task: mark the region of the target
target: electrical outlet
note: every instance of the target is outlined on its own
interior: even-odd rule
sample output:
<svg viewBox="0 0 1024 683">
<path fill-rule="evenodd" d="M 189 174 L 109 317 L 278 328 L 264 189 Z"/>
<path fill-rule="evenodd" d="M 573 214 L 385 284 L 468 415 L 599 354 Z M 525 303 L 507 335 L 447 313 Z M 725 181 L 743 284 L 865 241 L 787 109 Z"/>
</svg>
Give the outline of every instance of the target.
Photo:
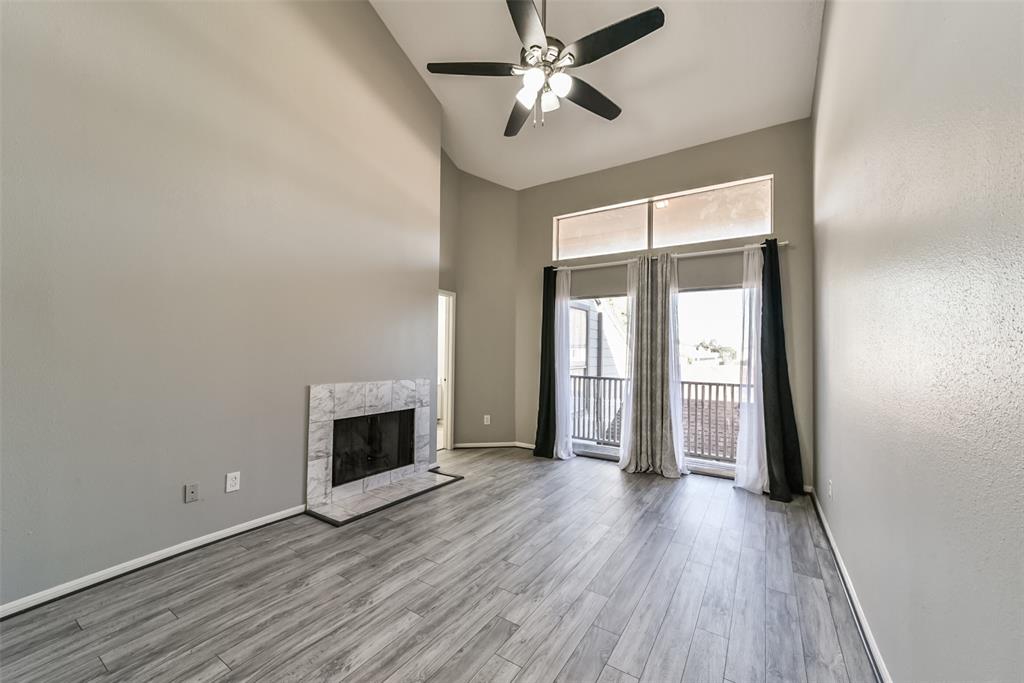
<svg viewBox="0 0 1024 683">
<path fill-rule="evenodd" d="M 483 421 L 484 425 L 490 425 L 491 423 L 491 417 L 489 414 L 485 414 L 483 418 Z"/>
<path fill-rule="evenodd" d="M 827 494 L 829 499 L 832 499 L 833 495 L 833 488 L 832 481 L 830 478 L 827 483 Z"/>
<path fill-rule="evenodd" d="M 199 501 L 199 485 L 197 481 L 192 483 L 186 483 L 184 486 L 184 500 L 185 504 Z"/>
<path fill-rule="evenodd" d="M 240 490 L 240 472 L 232 472 L 226 474 L 225 488 L 225 492 L 234 492 Z"/>
</svg>

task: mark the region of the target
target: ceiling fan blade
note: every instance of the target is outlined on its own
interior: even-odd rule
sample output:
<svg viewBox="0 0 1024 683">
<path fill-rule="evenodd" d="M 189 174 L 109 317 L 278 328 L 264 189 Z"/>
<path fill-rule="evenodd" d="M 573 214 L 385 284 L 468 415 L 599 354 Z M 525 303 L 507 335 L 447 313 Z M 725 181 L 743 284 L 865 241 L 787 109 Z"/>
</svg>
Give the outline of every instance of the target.
<svg viewBox="0 0 1024 683">
<path fill-rule="evenodd" d="M 561 56 L 569 54 L 574 55 L 573 67 L 591 63 L 639 39 L 664 26 L 664 13 L 658 6 L 601 29 L 584 37 L 565 47 L 562 51 Z"/>
<path fill-rule="evenodd" d="M 504 137 L 513 137 L 517 135 L 533 111 L 533 107 L 525 107 L 517 100 L 514 104 L 507 123 L 504 133 Z"/>
<path fill-rule="evenodd" d="M 614 120 L 621 112 L 621 108 L 588 83 L 576 77 L 572 77 L 573 85 L 565 97 L 577 105 L 594 113 L 608 120 Z"/>
<path fill-rule="evenodd" d="M 513 76 L 513 70 L 519 66 L 507 63 L 479 62 L 444 62 L 442 63 L 427 63 L 427 69 L 430 73 L 454 75 L 483 76 Z"/>
<path fill-rule="evenodd" d="M 524 47 L 528 50 L 535 45 L 546 50 L 547 42 L 544 28 L 533 0 L 506 0 L 514 25 Z"/>
</svg>

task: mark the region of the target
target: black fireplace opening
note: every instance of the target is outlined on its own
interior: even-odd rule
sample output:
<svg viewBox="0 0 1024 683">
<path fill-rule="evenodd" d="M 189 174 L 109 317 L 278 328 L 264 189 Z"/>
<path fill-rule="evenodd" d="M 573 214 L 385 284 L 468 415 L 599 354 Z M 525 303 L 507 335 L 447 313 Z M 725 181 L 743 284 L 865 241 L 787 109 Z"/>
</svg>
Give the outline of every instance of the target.
<svg viewBox="0 0 1024 683">
<path fill-rule="evenodd" d="M 409 465 L 414 464 L 414 409 L 403 410 L 334 420 L 334 432 L 332 466 L 332 487 L 376 474 Z"/>
</svg>

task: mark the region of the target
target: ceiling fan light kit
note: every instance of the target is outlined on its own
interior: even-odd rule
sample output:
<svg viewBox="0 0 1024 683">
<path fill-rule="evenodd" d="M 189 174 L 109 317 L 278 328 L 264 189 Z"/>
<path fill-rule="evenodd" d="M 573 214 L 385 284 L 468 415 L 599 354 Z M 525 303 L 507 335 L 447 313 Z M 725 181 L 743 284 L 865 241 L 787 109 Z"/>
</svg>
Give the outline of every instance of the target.
<svg viewBox="0 0 1024 683">
<path fill-rule="evenodd" d="M 566 46 L 556 38 L 546 35 L 546 0 L 543 0 L 544 18 L 539 14 L 533 0 L 506 0 L 513 23 L 523 45 L 519 64 L 483 62 L 428 63 L 427 68 L 430 73 L 454 75 L 522 77 L 523 86 L 517 93 L 504 133 L 506 137 L 516 136 L 532 112 L 536 123 L 539 108 L 543 125 L 543 114 L 560 108 L 560 98 L 564 98 L 608 120 L 613 120 L 621 113 L 621 109 L 586 81 L 569 74 L 565 70 L 589 64 L 651 33 L 664 25 L 664 14 L 660 8 L 655 7 L 594 32 Z"/>
</svg>

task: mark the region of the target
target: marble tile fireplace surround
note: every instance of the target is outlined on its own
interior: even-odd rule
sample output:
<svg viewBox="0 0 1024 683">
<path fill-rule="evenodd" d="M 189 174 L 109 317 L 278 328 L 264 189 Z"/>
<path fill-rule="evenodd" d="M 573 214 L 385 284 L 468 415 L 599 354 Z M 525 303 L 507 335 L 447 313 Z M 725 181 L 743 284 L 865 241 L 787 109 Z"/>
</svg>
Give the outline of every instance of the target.
<svg viewBox="0 0 1024 683">
<path fill-rule="evenodd" d="M 412 475 L 425 472 L 433 466 L 436 456 L 430 447 L 430 413 L 431 379 L 416 379 L 310 385 L 309 410 L 306 489 L 307 493 L 307 509 L 336 518 L 337 512 L 346 506 L 346 500 L 357 502 L 364 493 L 388 486 Z M 414 409 L 414 463 L 335 486 L 332 485 L 332 468 L 334 420 Z"/>
</svg>

